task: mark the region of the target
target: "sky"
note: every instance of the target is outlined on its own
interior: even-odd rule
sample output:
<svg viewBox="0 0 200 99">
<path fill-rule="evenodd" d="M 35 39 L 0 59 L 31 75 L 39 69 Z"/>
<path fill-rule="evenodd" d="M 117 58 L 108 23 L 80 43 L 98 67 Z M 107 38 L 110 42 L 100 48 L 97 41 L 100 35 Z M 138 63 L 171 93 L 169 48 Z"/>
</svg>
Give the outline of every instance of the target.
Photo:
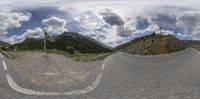
<svg viewBox="0 0 200 99">
<path fill-rule="evenodd" d="M 13 44 L 21 42 L 26 38 L 42 38 L 43 34 L 41 28 L 41 27 L 48 26 L 48 33 L 51 35 L 59 35 L 66 31 L 67 32 L 76 32 L 86 36 L 88 36 L 111 47 L 115 47 L 116 46 L 127 42 L 135 38 L 150 34 L 154 32 L 166 35 L 171 34 L 175 36 L 180 39 L 200 40 L 200 7 L 199 9 L 200 1 L 198 0 L 167 0 L 163 1 L 159 0 L 1 0 L 0 3 L 1 8 L 0 11 L 0 40 Z"/>
</svg>

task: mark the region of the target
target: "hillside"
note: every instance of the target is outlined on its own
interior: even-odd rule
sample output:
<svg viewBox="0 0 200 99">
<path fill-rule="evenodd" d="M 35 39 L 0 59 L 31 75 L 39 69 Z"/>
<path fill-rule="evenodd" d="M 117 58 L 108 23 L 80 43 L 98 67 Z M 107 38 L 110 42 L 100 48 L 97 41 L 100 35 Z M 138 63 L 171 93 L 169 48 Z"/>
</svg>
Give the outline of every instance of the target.
<svg viewBox="0 0 200 99">
<path fill-rule="evenodd" d="M 50 49 L 55 49 L 63 51 L 66 51 L 70 53 L 78 52 L 83 53 L 97 53 L 110 52 L 111 50 L 110 48 L 101 43 L 96 41 L 96 40 L 90 38 L 79 34 L 77 33 L 66 32 L 58 36 L 54 36 L 55 40 L 54 42 L 48 41 L 47 42 L 47 48 Z M 43 39 L 27 38 L 27 39 L 20 43 L 14 45 L 12 46 L 18 50 L 32 50 L 43 49 Z"/>
<path fill-rule="evenodd" d="M 200 41 L 198 40 L 184 40 L 190 44 L 193 44 L 200 45 Z"/>
<path fill-rule="evenodd" d="M 154 55 L 165 54 L 182 50 L 188 47 L 190 45 L 187 42 L 183 41 L 180 40 L 171 35 L 152 34 L 150 35 L 145 36 L 138 38 L 137 38 L 129 42 L 119 46 L 115 48 L 114 49 L 114 50 L 126 52 L 131 54 L 146 55 Z"/>
<path fill-rule="evenodd" d="M 11 44 L 1 41 L 0 42 L 0 48 L 10 47 L 11 45 Z"/>
<path fill-rule="evenodd" d="M 186 40 L 186 41 L 190 46 L 191 47 L 195 49 L 200 51 L 200 41 L 198 40 Z"/>
</svg>

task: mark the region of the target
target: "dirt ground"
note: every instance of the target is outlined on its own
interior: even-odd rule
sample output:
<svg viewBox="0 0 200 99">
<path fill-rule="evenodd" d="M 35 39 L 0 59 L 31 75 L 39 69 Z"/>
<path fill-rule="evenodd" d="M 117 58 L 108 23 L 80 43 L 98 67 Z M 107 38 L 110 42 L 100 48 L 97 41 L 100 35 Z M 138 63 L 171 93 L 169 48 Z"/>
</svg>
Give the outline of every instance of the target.
<svg viewBox="0 0 200 99">
<path fill-rule="evenodd" d="M 31 83 L 38 85 L 42 85 L 43 84 L 47 85 L 62 84 L 73 84 L 83 81 L 87 80 L 92 74 L 92 72 L 93 72 L 101 67 L 102 61 L 102 60 L 90 62 L 87 62 L 75 61 L 65 56 L 54 54 L 46 54 L 46 56 L 44 56 L 44 53 L 38 52 L 16 52 L 15 55 L 16 53 L 18 57 L 12 60 L 8 60 L 9 64 L 9 66 L 15 70 L 20 76 L 31 81 Z"/>
</svg>

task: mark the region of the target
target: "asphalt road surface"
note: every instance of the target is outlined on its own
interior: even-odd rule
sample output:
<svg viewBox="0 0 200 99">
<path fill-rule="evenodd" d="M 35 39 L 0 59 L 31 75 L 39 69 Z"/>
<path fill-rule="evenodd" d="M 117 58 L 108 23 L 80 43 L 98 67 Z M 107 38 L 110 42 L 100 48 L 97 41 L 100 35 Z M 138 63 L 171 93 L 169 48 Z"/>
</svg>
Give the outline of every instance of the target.
<svg viewBox="0 0 200 99">
<path fill-rule="evenodd" d="M 96 98 L 100 99 L 109 98 L 122 98 L 145 99 L 200 99 L 200 53 L 192 48 L 189 48 L 180 52 L 167 55 L 149 56 L 135 56 L 120 52 L 108 57 L 102 65 L 99 71 L 99 75 L 93 75 L 97 77 L 93 82 L 89 82 L 88 86 L 75 90 L 59 92 L 52 90 L 48 89 L 44 90 L 36 89 L 31 89 L 27 86 L 23 85 L 23 80 L 18 79 L 22 79 L 13 75 L 13 71 L 9 68 L 9 64 L 6 63 L 7 58 L 0 56 L 0 72 L 0 99 L 67 99 L 71 98 L 75 99 L 80 98 Z"/>
</svg>

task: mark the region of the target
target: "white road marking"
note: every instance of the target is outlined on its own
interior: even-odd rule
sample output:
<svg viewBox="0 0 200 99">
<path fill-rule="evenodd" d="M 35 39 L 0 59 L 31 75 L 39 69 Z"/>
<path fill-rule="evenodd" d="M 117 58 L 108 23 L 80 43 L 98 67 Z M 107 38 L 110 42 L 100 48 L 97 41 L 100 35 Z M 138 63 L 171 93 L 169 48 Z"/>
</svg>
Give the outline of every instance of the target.
<svg viewBox="0 0 200 99">
<path fill-rule="evenodd" d="M 9 74 L 6 75 L 6 76 L 8 83 L 12 89 L 13 89 L 18 92 L 25 94 L 32 95 L 59 95 L 62 93 L 54 92 L 40 92 L 36 91 L 23 88 L 17 85 L 13 80 Z"/>
<path fill-rule="evenodd" d="M 86 88 L 78 90 L 71 91 L 67 92 L 61 92 L 63 93 L 59 92 L 42 92 L 28 89 L 20 87 L 21 86 L 17 85 L 9 74 L 6 74 L 7 81 L 10 87 L 14 90 L 20 93 L 26 94 L 29 95 L 40 95 L 38 96 L 43 95 L 49 96 L 56 95 L 72 95 L 85 94 L 95 89 L 99 84 L 103 74 L 103 72 L 100 72 L 96 79 L 95 78 L 95 82 L 94 80 L 91 85 L 86 87 Z M 107 61 L 109 57 L 107 57 L 102 66 L 102 70 L 104 69 L 105 65 L 105 64 Z M 4 62 L 5 64 L 5 61 Z"/>
<path fill-rule="evenodd" d="M 4 70 L 7 70 L 7 66 L 5 62 L 5 60 L 3 60 L 3 64 Z"/>
<path fill-rule="evenodd" d="M 14 90 L 20 93 L 26 94 L 29 95 L 45 95 L 49 96 L 56 95 L 73 95 L 84 94 L 89 92 L 95 89 L 98 85 L 101 79 L 102 75 L 102 73 L 100 73 L 96 79 L 92 84 L 84 89 L 71 91 L 62 93 L 58 92 L 42 92 L 28 89 L 24 88 L 21 87 L 14 82 L 12 78 L 9 74 L 6 75 L 7 81 L 10 87 Z"/>
<path fill-rule="evenodd" d="M 89 86 L 84 89 L 67 92 L 64 92 L 63 95 L 71 95 L 84 94 L 89 92 L 95 89 L 98 85 L 101 79 L 102 75 L 102 73 L 100 73 L 96 79 L 97 80 L 93 81 L 93 83 Z"/>
<path fill-rule="evenodd" d="M 0 52 L 0 57 L 3 58 L 3 56 Z"/>
<path fill-rule="evenodd" d="M 105 66 L 105 63 L 103 64 L 101 69 L 104 70 Z"/>
<path fill-rule="evenodd" d="M 104 70 L 105 66 L 106 63 L 109 57 L 107 57 L 104 62 L 101 69 Z"/>
</svg>

